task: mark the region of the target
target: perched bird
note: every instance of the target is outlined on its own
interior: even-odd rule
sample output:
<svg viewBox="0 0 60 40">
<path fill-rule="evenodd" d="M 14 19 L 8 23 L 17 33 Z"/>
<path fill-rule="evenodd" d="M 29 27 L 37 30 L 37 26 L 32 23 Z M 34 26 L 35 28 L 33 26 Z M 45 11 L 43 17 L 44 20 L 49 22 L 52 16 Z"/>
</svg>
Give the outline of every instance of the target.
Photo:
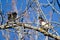
<svg viewBox="0 0 60 40">
<path fill-rule="evenodd" d="M 12 14 L 14 22 L 15 22 L 15 20 L 17 17 L 17 13 L 16 12 L 12 12 Z"/>
<path fill-rule="evenodd" d="M 8 21 L 14 21 L 15 23 L 15 19 L 17 18 L 17 13 L 15 12 L 11 12 L 9 13 L 8 14 Z"/>
<path fill-rule="evenodd" d="M 39 17 L 39 20 L 41 28 L 42 28 L 47 31 L 48 31 L 49 27 L 49 23 L 45 22 L 43 18 L 41 17 Z"/>
<path fill-rule="evenodd" d="M 8 16 L 8 20 L 11 21 L 11 14 L 9 12 Z"/>
</svg>

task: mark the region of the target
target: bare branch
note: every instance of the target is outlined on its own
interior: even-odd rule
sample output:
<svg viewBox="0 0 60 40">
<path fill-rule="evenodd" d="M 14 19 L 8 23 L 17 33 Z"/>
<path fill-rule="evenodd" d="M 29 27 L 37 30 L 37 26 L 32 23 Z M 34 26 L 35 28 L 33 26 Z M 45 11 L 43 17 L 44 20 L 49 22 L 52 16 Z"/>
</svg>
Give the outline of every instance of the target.
<svg viewBox="0 0 60 40">
<path fill-rule="evenodd" d="M 54 38 L 58 40 L 60 40 L 60 36 L 52 35 L 54 34 L 46 32 L 43 28 L 39 28 L 26 24 L 21 23 L 17 23 L 17 25 L 20 25 L 18 26 L 23 27 L 31 29 L 38 31 L 42 33 L 46 36 L 48 36 Z M 2 29 L 11 28 L 17 27 L 16 26 L 16 24 L 12 25 L 14 26 L 6 26 L 6 28 L 5 27 L 1 28 L 2 26 L 1 24 L 0 28 Z M 4 26 L 6 25 L 2 25 Z"/>
</svg>

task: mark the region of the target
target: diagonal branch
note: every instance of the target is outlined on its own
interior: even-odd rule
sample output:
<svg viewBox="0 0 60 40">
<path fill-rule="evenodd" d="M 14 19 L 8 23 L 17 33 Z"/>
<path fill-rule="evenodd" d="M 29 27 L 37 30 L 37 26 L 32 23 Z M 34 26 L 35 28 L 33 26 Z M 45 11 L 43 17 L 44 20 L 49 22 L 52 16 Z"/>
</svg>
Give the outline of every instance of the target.
<svg viewBox="0 0 60 40">
<path fill-rule="evenodd" d="M 55 40 L 60 40 L 60 36 L 57 36 L 51 33 L 49 33 L 42 28 L 38 28 L 24 23 L 15 23 L 17 24 L 13 24 L 13 26 L 3 25 L 0 26 L 1 29 L 5 29 L 17 27 L 17 26 L 24 27 L 30 29 L 32 29 L 38 31 L 42 33 L 46 36 L 47 36 L 57 39 Z"/>
</svg>

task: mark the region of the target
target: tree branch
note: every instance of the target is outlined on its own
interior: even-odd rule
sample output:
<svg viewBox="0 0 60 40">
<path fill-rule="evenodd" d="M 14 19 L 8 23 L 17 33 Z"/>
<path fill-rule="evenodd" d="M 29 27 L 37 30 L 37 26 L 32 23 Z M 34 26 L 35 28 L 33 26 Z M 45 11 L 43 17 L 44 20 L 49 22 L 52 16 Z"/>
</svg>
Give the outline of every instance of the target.
<svg viewBox="0 0 60 40">
<path fill-rule="evenodd" d="M 32 29 L 38 31 L 42 33 L 46 36 L 47 36 L 57 39 L 55 40 L 60 40 L 60 36 L 57 36 L 51 33 L 49 33 L 42 28 L 38 28 L 34 26 L 29 25 L 24 23 L 17 23 L 10 26 L 9 24 L 9 26 L 5 24 L 6 25 L 2 25 L 1 24 L 0 29 L 4 29 L 13 28 L 18 26 L 23 27 L 30 29 Z"/>
</svg>

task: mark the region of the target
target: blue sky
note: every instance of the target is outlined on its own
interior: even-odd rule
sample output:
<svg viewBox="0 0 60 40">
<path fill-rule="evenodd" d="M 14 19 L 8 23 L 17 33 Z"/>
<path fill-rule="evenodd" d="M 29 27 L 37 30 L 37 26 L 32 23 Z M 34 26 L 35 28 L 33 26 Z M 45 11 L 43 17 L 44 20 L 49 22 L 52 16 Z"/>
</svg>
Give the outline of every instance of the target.
<svg viewBox="0 0 60 40">
<path fill-rule="evenodd" d="M 49 6 L 45 8 L 43 6 L 41 7 L 46 16 L 47 15 L 46 18 L 49 20 L 50 19 L 49 13 L 51 11 L 53 13 L 53 16 L 52 16 L 52 21 L 60 22 L 58 21 L 58 15 L 60 17 L 60 14 L 57 14 L 56 12 L 53 13 L 53 10 L 52 9 L 51 6 Z M 2 0 L 1 4 L 2 3 L 2 11 L 4 16 L 5 15 L 5 18 L 7 19 L 7 12 L 12 10 L 11 8 L 12 6 L 11 5 L 12 5 L 11 0 L 8 0 L 8 2 L 6 0 Z M 26 7 L 26 0 L 18 0 L 16 1 L 16 6 L 18 10 L 18 13 L 20 13 L 25 10 Z M 32 9 L 30 9 L 28 11 L 32 11 L 31 14 L 28 15 L 30 16 L 30 21 L 33 22 L 34 19 L 33 19 L 34 16 L 38 16 L 36 15 L 35 11 L 32 10 Z M 10 37 L 11 37 L 10 40 L 13 40 L 14 37 L 17 37 L 17 35 L 14 33 L 13 32 L 10 32 Z M 0 40 L 5 40 L 5 38 L 2 35 L 1 31 L 0 31 Z M 47 1 L 45 0 L 42 1 L 42 0 L 39 0 L 40 3 L 44 3 L 47 4 Z M 60 11 L 59 7 L 58 7 L 57 2 L 56 5 L 54 6 L 57 10 Z M 44 40 L 43 37 L 45 38 L 45 36 L 42 34 L 42 36 L 40 35 L 42 40 Z M 60 30 L 60 28 L 55 28 L 60 33 L 59 29 Z M 26 37 L 27 39 L 26 40 L 30 39 Z M 6 31 L 5 30 L 3 30 L 6 33 Z M 14 29 L 11 29 L 11 30 L 14 30 Z M 39 34 L 41 34 L 40 31 Z M 40 38 L 37 39 L 40 40 Z M 5 23 L 6 21 L 3 22 Z M 56 25 L 54 24 L 55 27 Z M 16 38 L 17 40 L 19 39 Z M 20 12 L 19 10 L 21 10 Z M 22 2 L 24 2 L 22 3 Z M 24 4 L 22 5 L 22 4 Z M 51 0 L 50 0 L 51 1 Z M 60 1 L 59 1 L 60 2 Z M 7 5 L 7 6 L 6 6 Z M 34 14 L 33 14 L 34 13 Z M 48 15 L 47 14 L 48 14 Z"/>
</svg>

